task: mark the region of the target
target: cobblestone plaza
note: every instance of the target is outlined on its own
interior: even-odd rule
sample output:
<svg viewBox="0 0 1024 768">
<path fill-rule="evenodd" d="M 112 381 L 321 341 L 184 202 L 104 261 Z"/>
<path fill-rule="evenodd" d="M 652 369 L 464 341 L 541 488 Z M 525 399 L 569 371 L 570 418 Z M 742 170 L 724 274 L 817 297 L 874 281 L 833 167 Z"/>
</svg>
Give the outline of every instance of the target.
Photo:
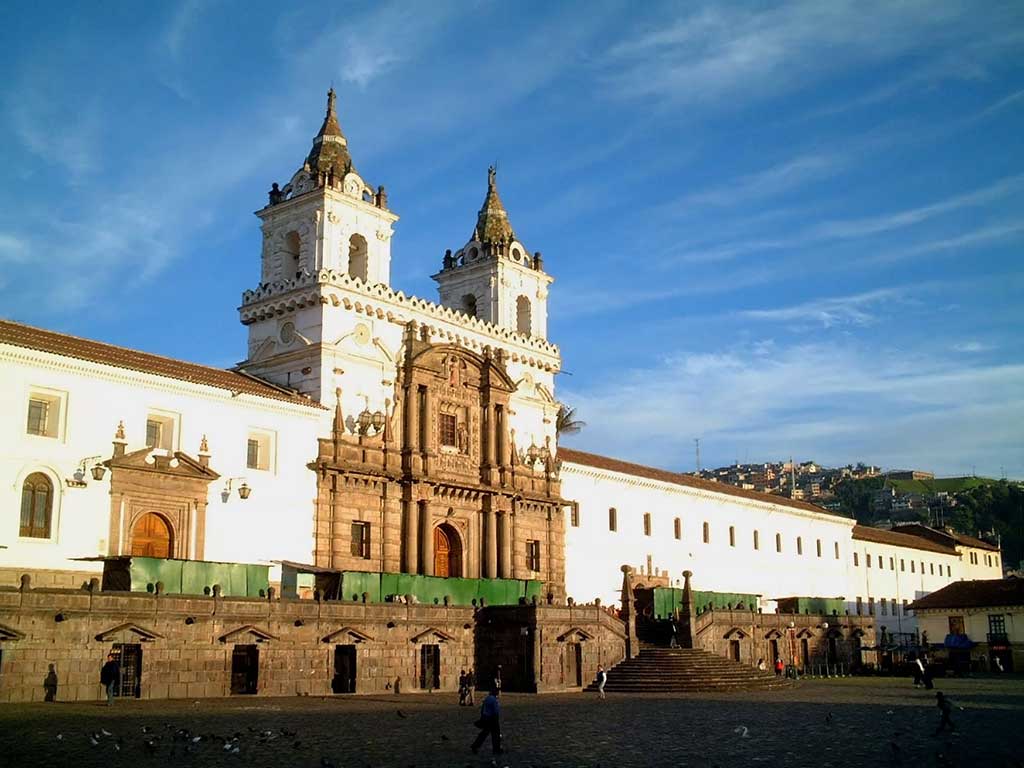
<svg viewBox="0 0 1024 768">
<path fill-rule="evenodd" d="M 806 766 L 1019 766 L 1022 742 L 1019 725 L 1024 719 L 1024 679 L 1009 678 L 942 681 L 940 687 L 952 701 L 956 734 L 933 736 L 939 717 L 933 693 L 914 688 L 906 679 L 803 680 L 788 689 L 742 693 L 663 696 L 610 695 L 604 702 L 589 694 L 537 696 L 509 694 L 502 697 L 505 753 L 493 759 L 486 744 L 477 757 L 467 748 L 475 733 L 476 708 L 460 708 L 451 694 L 362 697 L 237 698 L 193 701 L 118 701 L 111 710 L 96 703 L 59 703 L 51 704 L 14 704 L 0 708 L 0 750 L 5 766 L 60 765 L 92 766 L 145 765 L 346 767 L 407 766 L 503 766 L 529 768 L 548 766 L 723 766 L 756 764 Z"/>
</svg>

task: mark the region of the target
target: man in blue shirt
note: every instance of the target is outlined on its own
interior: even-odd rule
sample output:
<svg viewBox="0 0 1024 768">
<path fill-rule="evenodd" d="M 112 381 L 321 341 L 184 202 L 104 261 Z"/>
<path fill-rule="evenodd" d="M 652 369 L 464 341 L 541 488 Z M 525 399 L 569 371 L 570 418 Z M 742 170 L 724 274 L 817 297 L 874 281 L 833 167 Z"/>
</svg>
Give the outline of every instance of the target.
<svg viewBox="0 0 1024 768">
<path fill-rule="evenodd" d="M 494 686 L 483 702 L 481 709 L 481 715 L 476 724 L 481 731 L 471 746 L 472 752 L 477 753 L 489 734 L 491 738 L 492 750 L 494 754 L 502 754 L 501 744 L 499 690 Z"/>
</svg>

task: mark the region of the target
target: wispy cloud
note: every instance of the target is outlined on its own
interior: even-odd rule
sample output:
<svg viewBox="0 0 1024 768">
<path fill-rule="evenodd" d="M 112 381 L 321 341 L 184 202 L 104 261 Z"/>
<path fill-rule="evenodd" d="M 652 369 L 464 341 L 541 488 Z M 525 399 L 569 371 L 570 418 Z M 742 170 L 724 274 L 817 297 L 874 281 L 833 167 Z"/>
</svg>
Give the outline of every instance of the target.
<svg viewBox="0 0 1024 768">
<path fill-rule="evenodd" d="M 186 83 L 184 57 L 190 38 L 202 14 L 208 10 L 211 4 L 196 0 L 182 0 L 175 8 L 159 39 L 158 56 L 162 59 L 157 72 L 160 81 L 182 99 L 187 101 L 191 100 L 191 92 Z"/>
<path fill-rule="evenodd" d="M 994 346 L 974 340 L 952 345 L 952 349 L 957 352 L 969 354 L 976 354 L 994 350 Z"/>
<path fill-rule="evenodd" d="M 832 343 L 772 344 L 767 356 L 753 344 L 718 353 L 676 353 L 654 365 L 625 371 L 613 381 L 597 380 L 588 389 L 575 380 L 563 384 L 562 397 L 576 407 L 589 426 L 570 444 L 660 466 L 692 470 L 692 438 L 699 436 L 709 460 L 724 463 L 745 452 L 764 460 L 794 455 L 840 465 L 859 458 L 889 465 L 926 466 L 942 474 L 961 470 L 964 456 L 971 456 L 980 467 L 997 466 L 1018 440 L 1015 427 L 1024 417 L 1024 364 L 983 365 L 913 354 L 900 350 Z"/>
<path fill-rule="evenodd" d="M 771 309 L 746 310 L 739 313 L 741 317 L 751 320 L 805 324 L 809 323 L 825 328 L 830 328 L 841 325 L 854 325 L 863 326 L 876 322 L 877 316 L 870 309 L 878 305 L 890 303 L 905 299 L 905 290 L 893 288 L 884 288 L 847 296 L 818 299 L 787 307 Z"/>
<path fill-rule="evenodd" d="M 706 205 L 711 206 L 726 206 L 779 195 L 829 177 L 841 170 L 848 162 L 840 153 L 804 153 L 758 172 L 740 177 L 732 181 L 716 185 L 702 191 L 690 194 L 670 206 Z"/>
</svg>

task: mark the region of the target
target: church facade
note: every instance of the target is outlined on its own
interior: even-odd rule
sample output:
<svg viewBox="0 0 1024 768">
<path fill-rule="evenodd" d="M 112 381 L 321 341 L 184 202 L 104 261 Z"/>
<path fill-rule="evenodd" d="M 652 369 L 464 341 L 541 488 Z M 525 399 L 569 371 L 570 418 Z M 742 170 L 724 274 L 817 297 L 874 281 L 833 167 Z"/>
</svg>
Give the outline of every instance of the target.
<svg viewBox="0 0 1024 768">
<path fill-rule="evenodd" d="M 445 253 L 436 275 L 439 303 L 407 295 L 390 285 L 391 243 L 396 221 L 383 186 L 371 186 L 356 170 L 330 92 L 323 124 L 301 166 L 284 185 L 274 184 L 259 217 L 263 236 L 258 283 L 242 295 L 239 318 L 248 331 L 246 359 L 232 370 L 211 368 L 0 320 L 0 587 L 41 590 L 78 590 L 99 572 L 102 557 L 133 556 L 271 564 L 271 582 L 280 583 L 282 562 L 306 564 L 313 570 L 410 574 L 427 577 L 522 580 L 541 584 L 542 603 L 554 610 L 574 602 L 610 605 L 618 601 L 624 563 L 648 586 L 675 586 L 689 569 L 699 590 L 756 595 L 758 609 L 773 613 L 787 597 L 819 597 L 844 600 L 848 614 L 872 617 L 876 598 L 906 615 L 904 603 L 961 578 L 995 578 L 1001 573 L 1000 555 L 976 540 L 947 543 L 894 533 L 885 540 L 811 504 L 759 494 L 557 446 L 555 378 L 562 364 L 558 347 L 547 339 L 547 299 L 552 281 L 540 252 L 529 252 L 513 228 L 491 168 L 482 205 L 467 243 Z M 624 652 L 624 636 L 601 610 L 530 621 L 534 631 L 547 623 L 551 644 L 598 638 L 598 649 L 542 671 L 543 640 L 534 644 L 535 666 L 525 665 L 517 634 L 510 635 L 508 657 L 534 689 L 558 687 Z M 434 637 L 455 644 L 467 621 L 421 607 L 413 638 Z M 395 629 L 383 606 L 372 609 L 374 626 L 334 628 L 359 644 Z M 891 585 L 890 564 L 909 562 L 916 578 Z M 0 612 L 0 650 L 18 634 L 3 636 L 8 601 Z M 463 639 L 459 658 L 472 659 L 472 644 Z M 287 609 L 287 621 L 301 621 L 301 609 Z"/>
</svg>

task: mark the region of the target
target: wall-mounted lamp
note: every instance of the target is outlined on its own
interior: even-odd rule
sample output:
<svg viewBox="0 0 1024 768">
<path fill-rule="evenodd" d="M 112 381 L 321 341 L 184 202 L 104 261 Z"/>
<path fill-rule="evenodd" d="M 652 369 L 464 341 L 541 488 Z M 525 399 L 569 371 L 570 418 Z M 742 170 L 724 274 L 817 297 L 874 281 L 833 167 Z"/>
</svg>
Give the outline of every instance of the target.
<svg viewBox="0 0 1024 768">
<path fill-rule="evenodd" d="M 89 470 L 94 480 L 98 481 L 102 481 L 105 475 L 106 469 L 98 460 L 102 458 L 100 455 L 85 457 L 79 463 L 79 467 L 75 474 L 76 479 L 81 480 L 85 475 L 86 470 L 89 464 L 95 461 Z"/>
<path fill-rule="evenodd" d="M 233 480 L 240 480 L 241 482 L 237 487 L 237 491 L 240 498 L 244 500 L 249 498 L 252 489 L 248 486 L 243 477 L 231 477 L 226 479 L 226 483 L 221 494 L 222 500 L 226 503 L 233 489 Z"/>
</svg>

